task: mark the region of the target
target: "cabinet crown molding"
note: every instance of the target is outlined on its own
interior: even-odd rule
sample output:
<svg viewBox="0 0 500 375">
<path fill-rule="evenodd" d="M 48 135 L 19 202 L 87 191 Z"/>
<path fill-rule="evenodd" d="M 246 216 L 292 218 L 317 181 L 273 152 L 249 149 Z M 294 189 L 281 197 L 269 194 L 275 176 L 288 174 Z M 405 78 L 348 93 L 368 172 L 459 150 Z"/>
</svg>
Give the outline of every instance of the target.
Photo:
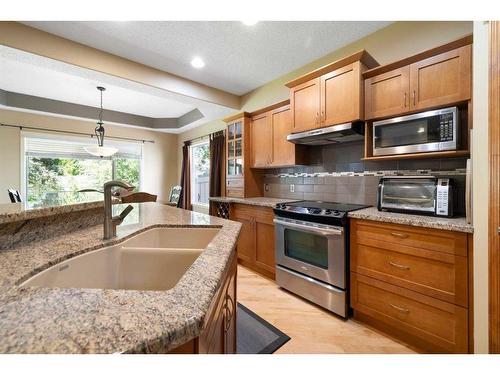
<svg viewBox="0 0 500 375">
<path fill-rule="evenodd" d="M 365 65 L 369 69 L 373 68 L 378 66 L 379 64 L 367 51 L 363 49 L 351 55 L 335 61 L 310 72 L 286 83 L 285 86 L 291 88 L 315 78 L 319 77 L 325 74 L 345 66 L 353 63 L 359 61 Z"/>
<path fill-rule="evenodd" d="M 227 123 L 240 119 L 247 117 L 250 117 L 250 114 L 247 112 L 241 112 L 224 118 L 221 120 Z"/>
</svg>

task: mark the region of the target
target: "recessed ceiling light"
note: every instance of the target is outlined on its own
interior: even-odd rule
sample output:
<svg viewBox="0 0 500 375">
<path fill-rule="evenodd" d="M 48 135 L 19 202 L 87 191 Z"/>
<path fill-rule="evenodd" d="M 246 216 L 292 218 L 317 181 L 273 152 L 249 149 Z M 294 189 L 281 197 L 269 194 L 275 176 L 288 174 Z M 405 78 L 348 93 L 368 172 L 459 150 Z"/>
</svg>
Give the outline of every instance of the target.
<svg viewBox="0 0 500 375">
<path fill-rule="evenodd" d="M 204 61 L 199 57 L 194 57 L 191 62 L 191 65 L 196 68 L 203 68 L 205 65 Z"/>
<path fill-rule="evenodd" d="M 260 21 L 252 20 L 243 20 L 245 21 L 241 21 L 244 25 L 251 26 L 252 26 L 258 23 Z"/>
</svg>

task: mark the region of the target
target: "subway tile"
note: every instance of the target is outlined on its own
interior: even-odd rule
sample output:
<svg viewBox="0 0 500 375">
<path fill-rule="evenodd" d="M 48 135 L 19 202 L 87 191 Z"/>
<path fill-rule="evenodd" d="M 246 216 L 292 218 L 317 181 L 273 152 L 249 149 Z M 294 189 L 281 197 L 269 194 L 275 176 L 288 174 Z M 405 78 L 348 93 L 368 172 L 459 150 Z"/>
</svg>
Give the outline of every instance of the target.
<svg viewBox="0 0 500 375">
<path fill-rule="evenodd" d="M 295 191 L 300 192 L 314 192 L 314 185 L 296 185 L 295 187 Z"/>
<path fill-rule="evenodd" d="M 304 200 L 317 200 L 321 201 L 325 200 L 325 194 L 323 193 L 314 193 L 304 192 L 304 196 L 303 194 Z"/>
<path fill-rule="evenodd" d="M 303 194 L 305 193 L 299 192 L 293 192 L 295 193 L 287 192 L 282 192 L 280 196 L 280 198 L 292 199 L 303 200 L 304 195 Z"/>
<path fill-rule="evenodd" d="M 313 192 L 318 193 L 331 193 L 335 192 L 336 188 L 335 185 L 331 184 L 324 184 L 322 185 L 314 185 L 313 184 L 314 188 Z"/>
</svg>

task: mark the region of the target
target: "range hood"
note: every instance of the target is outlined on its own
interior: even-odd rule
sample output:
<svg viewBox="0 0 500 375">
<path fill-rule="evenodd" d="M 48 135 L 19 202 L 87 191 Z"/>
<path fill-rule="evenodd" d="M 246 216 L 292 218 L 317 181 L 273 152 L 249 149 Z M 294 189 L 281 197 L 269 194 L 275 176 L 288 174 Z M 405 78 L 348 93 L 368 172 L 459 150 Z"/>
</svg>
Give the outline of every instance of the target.
<svg viewBox="0 0 500 375">
<path fill-rule="evenodd" d="M 291 134 L 287 136 L 287 140 L 293 143 L 307 145 L 323 145 L 356 141 L 364 139 L 364 131 L 365 127 L 364 122 L 352 122 L 348 123 L 335 125 L 319 129 L 316 129 L 299 133 Z"/>
</svg>

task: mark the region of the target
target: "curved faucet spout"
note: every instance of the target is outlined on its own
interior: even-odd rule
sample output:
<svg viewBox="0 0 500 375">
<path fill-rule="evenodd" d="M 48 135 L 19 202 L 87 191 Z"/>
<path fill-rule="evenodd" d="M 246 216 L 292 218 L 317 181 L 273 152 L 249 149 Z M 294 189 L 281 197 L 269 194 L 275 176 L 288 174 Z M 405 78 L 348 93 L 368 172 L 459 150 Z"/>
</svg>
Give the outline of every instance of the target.
<svg viewBox="0 0 500 375">
<path fill-rule="evenodd" d="M 123 220 L 130 212 L 134 208 L 129 205 L 120 215 L 113 217 L 112 214 L 112 193 L 111 191 L 113 187 L 120 187 L 130 191 L 135 187 L 124 181 L 118 180 L 113 180 L 105 183 L 104 186 L 104 215 L 105 213 L 104 222 L 104 239 L 109 239 L 116 236 L 116 226 L 120 224 Z"/>
</svg>

